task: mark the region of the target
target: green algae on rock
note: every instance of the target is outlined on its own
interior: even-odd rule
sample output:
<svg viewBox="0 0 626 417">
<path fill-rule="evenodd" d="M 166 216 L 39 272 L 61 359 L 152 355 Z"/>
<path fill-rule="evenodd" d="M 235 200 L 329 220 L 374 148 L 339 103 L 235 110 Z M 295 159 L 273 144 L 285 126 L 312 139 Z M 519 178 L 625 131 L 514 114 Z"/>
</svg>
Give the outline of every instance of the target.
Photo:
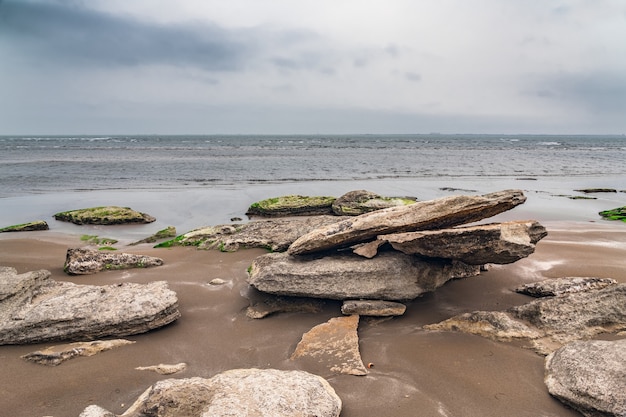
<svg viewBox="0 0 626 417">
<path fill-rule="evenodd" d="M 284 196 L 270 198 L 253 203 L 248 209 L 246 215 L 269 216 L 287 216 L 332 214 L 332 205 L 336 197 L 322 196 L 314 196 L 288 195 Z"/>
<path fill-rule="evenodd" d="M 8 227 L 0 228 L 0 233 L 7 232 L 35 231 L 44 230 L 49 230 L 49 226 L 46 222 L 42 220 L 37 220 L 39 221 L 35 221 L 27 223 L 9 226 Z"/>
<path fill-rule="evenodd" d="M 150 223 L 155 221 L 155 218 L 147 214 L 138 212 L 128 207 L 106 206 L 74 210 L 57 213 L 52 216 L 57 220 L 70 222 L 78 225 L 87 224 L 108 225 L 132 223 Z"/>
<path fill-rule="evenodd" d="M 626 222 L 626 206 L 622 206 L 624 207 L 619 207 L 614 209 L 602 211 L 603 212 L 599 212 L 599 215 L 608 220 L 620 220 Z"/>
<path fill-rule="evenodd" d="M 416 203 L 416 198 L 408 197 L 384 197 L 372 192 L 365 190 L 355 190 L 347 193 L 335 200 L 332 205 L 332 209 L 335 214 L 341 216 L 356 216 L 373 211 L 396 206 L 410 205 Z"/>
<path fill-rule="evenodd" d="M 168 226 L 167 228 L 163 229 L 148 237 L 138 241 L 128 244 L 132 246 L 144 243 L 154 243 L 160 240 L 176 237 L 176 228 L 173 226 Z"/>
</svg>

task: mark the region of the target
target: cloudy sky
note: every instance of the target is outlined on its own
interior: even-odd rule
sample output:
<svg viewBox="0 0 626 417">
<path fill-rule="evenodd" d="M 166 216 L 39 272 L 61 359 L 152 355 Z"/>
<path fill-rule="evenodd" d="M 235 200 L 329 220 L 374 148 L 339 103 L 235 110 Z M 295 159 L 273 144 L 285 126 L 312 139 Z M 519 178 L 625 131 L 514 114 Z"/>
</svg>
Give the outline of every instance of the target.
<svg viewBox="0 0 626 417">
<path fill-rule="evenodd" d="M 57 134 L 364 133 L 626 133 L 626 1 L 620 0 L 201 0 L 0 0 L 0 134 Z"/>
</svg>

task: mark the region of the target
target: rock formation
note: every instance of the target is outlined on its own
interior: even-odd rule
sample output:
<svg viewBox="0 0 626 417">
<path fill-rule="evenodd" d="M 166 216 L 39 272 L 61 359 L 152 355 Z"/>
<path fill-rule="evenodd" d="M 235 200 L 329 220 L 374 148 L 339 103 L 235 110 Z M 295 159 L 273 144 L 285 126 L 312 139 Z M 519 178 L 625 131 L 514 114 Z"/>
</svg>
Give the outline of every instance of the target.
<svg viewBox="0 0 626 417">
<path fill-rule="evenodd" d="M 57 220 L 69 222 L 80 225 L 85 224 L 112 225 L 116 224 L 139 223 L 148 223 L 153 222 L 157 219 L 147 214 L 138 212 L 128 207 L 108 206 L 96 207 L 91 208 L 74 210 L 56 213 L 53 217 Z"/>
<path fill-rule="evenodd" d="M 404 315 L 406 309 L 406 305 L 396 302 L 377 300 L 345 300 L 341 308 L 341 313 L 348 315 L 376 316 L 383 317 Z"/>
<path fill-rule="evenodd" d="M 107 337 L 118 337 L 141 333 L 164 326 L 180 317 L 176 293 L 168 289 L 167 283 L 163 281 L 141 284 L 127 283 L 105 286 L 79 285 L 67 282 L 59 282 L 52 280 L 50 271 L 42 270 L 18 274 L 14 268 L 0 266 L 0 344 L 24 344 L 66 340 L 70 341 L 91 340 Z"/>
<path fill-rule="evenodd" d="M 35 221 L 27 223 L 9 226 L 8 227 L 0 228 L 0 233 L 7 232 L 15 232 L 30 231 L 34 231 L 49 230 L 49 226 L 46 222 L 42 220 L 37 220 L 39 221 Z"/>
<path fill-rule="evenodd" d="M 364 190 L 351 191 L 336 199 L 332 204 L 332 210 L 336 215 L 343 216 L 355 216 L 374 211 L 391 207 L 408 205 L 415 203 L 416 199 L 405 197 L 384 197 L 372 192 Z"/>
<path fill-rule="evenodd" d="M 350 315 L 352 316 L 334 318 L 313 328 L 304 334 L 291 357 L 292 360 L 312 359 L 315 363 L 327 367 L 331 373 L 344 374 L 361 376 L 368 373 L 362 361 L 359 351 L 359 342 L 357 331 L 359 320 L 359 315 Z"/>
<path fill-rule="evenodd" d="M 274 217 L 283 216 L 304 216 L 332 214 L 331 204 L 335 201 L 335 197 L 321 196 L 288 195 L 288 196 L 275 197 L 253 203 L 247 210 L 246 215 L 253 216 L 270 216 Z"/>
<path fill-rule="evenodd" d="M 609 278 L 585 277 L 564 277 L 562 278 L 549 279 L 537 282 L 525 284 L 515 289 L 516 292 L 536 297 L 558 296 L 570 293 L 600 289 L 610 285 L 618 284 L 616 280 Z"/>
<path fill-rule="evenodd" d="M 271 369 L 237 369 L 226 371 L 211 378 L 166 379 L 158 382 L 146 390 L 120 417 L 201 417 L 212 416 L 287 417 L 298 416 L 339 417 L 343 403 L 328 382 L 321 377 L 302 371 L 283 371 Z M 108 411 L 96 406 L 88 406 L 81 416 L 86 417 L 109 417 Z"/>
<path fill-rule="evenodd" d="M 375 211 L 319 228 L 297 239 L 288 249 L 289 255 L 302 255 L 347 246 L 372 240 L 379 234 L 386 234 L 445 228 L 476 221 L 496 215 L 523 203 L 526 199 L 522 192 L 518 190 L 506 190 L 481 196 L 453 196 Z"/>
<path fill-rule="evenodd" d="M 85 248 L 70 248 L 67 252 L 65 264 L 63 270 L 70 275 L 80 275 L 93 274 L 105 270 L 114 270 L 134 268 L 144 268 L 163 265 L 163 260 L 159 258 L 149 256 L 126 253 L 120 253 L 113 251 L 94 250 Z"/>
<path fill-rule="evenodd" d="M 439 323 L 425 326 L 428 330 L 450 330 L 476 334 L 496 340 L 503 341 L 519 340 L 529 342 L 531 347 L 540 354 L 547 354 L 569 342 L 582 339 L 587 339 L 601 333 L 616 333 L 626 330 L 626 284 L 615 284 L 599 289 L 567 293 L 559 296 L 540 298 L 526 304 L 514 307 L 504 312 L 492 311 L 480 311 L 459 315 Z"/>
<path fill-rule="evenodd" d="M 374 258 L 368 260 L 350 253 L 335 254 L 322 257 L 294 257 L 284 253 L 271 253 L 255 258 L 249 271 L 248 282 L 257 289 L 270 294 L 334 299 L 341 300 L 352 299 L 409 300 L 436 289 L 451 279 L 479 275 L 479 267 L 468 265 L 458 261 L 438 260 L 426 261 L 417 257 L 396 252 L 385 252 Z"/>
<path fill-rule="evenodd" d="M 160 240 L 176 237 L 176 228 L 173 226 L 168 226 L 167 228 L 163 229 L 148 237 L 135 242 L 128 244 L 132 246 L 145 243 L 154 243 Z"/>
<path fill-rule="evenodd" d="M 546 372 L 545 383 L 551 395 L 588 417 L 607 416 L 621 417 L 626 416 L 626 339 L 612 341 L 578 341 L 570 343 L 552 353 L 546 358 L 545 365 Z"/>
<path fill-rule="evenodd" d="M 70 359 L 80 356 L 92 356 L 111 349 L 122 346 L 135 343 L 136 342 L 123 339 L 115 339 L 111 340 L 101 340 L 85 342 L 77 342 L 64 345 L 52 346 L 42 350 L 29 353 L 21 357 L 27 361 L 50 366 L 56 366 Z"/>
</svg>

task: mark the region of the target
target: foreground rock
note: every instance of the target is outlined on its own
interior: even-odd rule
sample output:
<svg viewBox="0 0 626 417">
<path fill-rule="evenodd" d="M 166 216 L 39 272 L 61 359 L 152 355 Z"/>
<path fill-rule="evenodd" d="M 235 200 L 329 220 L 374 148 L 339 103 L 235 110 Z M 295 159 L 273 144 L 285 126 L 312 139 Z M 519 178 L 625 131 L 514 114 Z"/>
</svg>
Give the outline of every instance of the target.
<svg viewBox="0 0 626 417">
<path fill-rule="evenodd" d="M 480 196 L 453 196 L 375 211 L 319 228 L 297 239 L 288 249 L 290 255 L 300 255 L 342 247 L 373 240 L 377 235 L 418 231 L 421 230 L 446 228 L 487 218 L 508 210 L 524 202 L 526 199 L 521 190 L 507 190 Z"/>
<path fill-rule="evenodd" d="M 351 191 L 336 199 L 332 204 L 332 210 L 336 215 L 343 216 L 355 216 L 374 211 L 387 208 L 412 204 L 416 202 L 415 198 L 396 197 L 384 197 L 372 192 L 364 190 Z"/>
<path fill-rule="evenodd" d="M 271 198 L 254 203 L 247 210 L 246 215 L 253 216 L 271 216 L 275 217 L 282 216 L 304 216 L 332 214 L 332 204 L 335 200 L 335 197 L 321 196 L 312 196 L 288 195 L 284 196 Z"/>
<path fill-rule="evenodd" d="M 56 366 L 70 359 L 80 356 L 92 356 L 102 352 L 126 345 L 135 343 L 136 342 L 123 339 L 115 339 L 111 340 L 102 340 L 86 342 L 79 342 L 56 346 L 49 347 L 45 349 L 27 354 L 21 357 L 27 361 L 50 366 Z"/>
<path fill-rule="evenodd" d="M 600 289 L 608 286 L 617 284 L 616 280 L 609 278 L 583 277 L 567 277 L 563 278 L 550 279 L 538 282 L 525 284 L 515 289 L 516 292 L 536 297 L 558 296 L 570 293 Z"/>
<path fill-rule="evenodd" d="M 583 341 L 573 342 L 559 349 L 548 356 L 545 363 L 546 373 L 545 382 L 550 394 L 588 417 L 605 416 L 626 417 L 626 339 L 614 341 Z"/>
<path fill-rule="evenodd" d="M 499 223 L 484 225 L 427 231 L 403 233 L 379 236 L 378 240 L 389 242 L 393 248 L 407 254 L 413 254 L 436 258 L 442 258 L 459 260 L 472 265 L 480 265 L 488 263 L 503 264 L 511 263 L 528 256 L 534 252 L 536 243 L 548 234 L 546 229 L 536 221 L 515 221 L 513 222 Z"/>
<path fill-rule="evenodd" d="M 229 252 L 244 248 L 265 248 L 275 252 L 285 251 L 297 238 L 313 230 L 337 222 L 336 216 L 316 216 L 290 219 L 272 219 L 256 221 L 244 224 L 222 225 L 200 228 L 181 235 L 174 239 L 155 246 L 158 247 L 168 247 L 180 245 L 185 246 L 195 246 L 200 249 L 216 249 Z"/>
<path fill-rule="evenodd" d="M 316 365 L 322 365 L 334 373 L 362 376 L 368 373 L 362 361 L 359 351 L 359 341 L 357 331 L 359 320 L 359 315 L 350 315 L 352 316 L 334 318 L 313 328 L 308 332 L 304 334 L 290 359 L 302 361 L 311 360 Z"/>
<path fill-rule="evenodd" d="M 0 228 L 0 233 L 7 232 L 15 232 L 30 231 L 34 231 L 49 230 L 49 226 L 46 222 L 42 220 L 37 220 L 39 221 L 35 221 L 27 223 Z"/>
<path fill-rule="evenodd" d="M 343 403 L 328 382 L 321 377 L 302 371 L 283 371 L 271 369 L 238 369 L 224 372 L 211 378 L 167 379 L 158 382 L 144 392 L 121 417 L 197 417 L 220 416 L 255 417 L 289 417 L 298 416 L 339 417 Z M 96 406 L 89 406 L 83 413 L 96 412 L 101 414 L 80 414 L 87 416 L 108 416 L 108 411 Z"/>
<path fill-rule="evenodd" d="M 110 225 L 133 223 L 150 223 L 155 221 L 155 218 L 147 214 L 138 212 L 128 207 L 108 206 L 103 206 L 56 213 L 53 217 L 57 220 L 69 222 L 80 225 L 85 224 Z"/>
<path fill-rule="evenodd" d="M 257 289 L 271 294 L 344 300 L 350 299 L 395 300 L 409 300 L 436 289 L 451 279 L 479 275 L 479 266 L 470 266 L 460 262 L 441 260 L 427 262 L 416 257 L 396 252 L 385 252 L 372 259 L 366 260 L 350 253 L 339 254 L 316 258 L 306 257 L 293 257 L 283 253 L 273 253 L 257 257 L 253 262 L 249 272 L 248 282 Z"/>
<path fill-rule="evenodd" d="M 67 282 L 59 282 L 52 280 L 50 271 L 42 270 L 18 274 L 14 268 L 0 267 L 0 344 L 21 344 L 68 340 L 91 340 L 107 337 L 118 337 L 141 333 L 164 326 L 180 317 L 176 293 L 168 289 L 167 283 L 162 281 L 145 284 L 124 283 L 106 286 L 78 285 Z"/>
<path fill-rule="evenodd" d="M 425 326 L 427 330 L 450 330 L 476 334 L 499 341 L 519 340 L 529 342 L 531 347 L 540 354 L 547 354 L 572 341 L 589 338 L 602 333 L 616 333 L 626 330 L 626 284 L 614 284 L 601 289 L 569 293 L 555 297 L 541 298 L 526 304 L 514 307 L 504 312 L 494 311 L 480 311 L 459 315 L 439 323 Z"/>
<path fill-rule="evenodd" d="M 163 265 L 163 260 L 159 258 L 149 256 L 115 252 L 94 250 L 85 248 L 70 248 L 67 252 L 64 267 L 64 271 L 70 275 L 80 275 L 93 274 L 105 270 L 114 270 L 134 268 L 145 268 Z"/>
</svg>

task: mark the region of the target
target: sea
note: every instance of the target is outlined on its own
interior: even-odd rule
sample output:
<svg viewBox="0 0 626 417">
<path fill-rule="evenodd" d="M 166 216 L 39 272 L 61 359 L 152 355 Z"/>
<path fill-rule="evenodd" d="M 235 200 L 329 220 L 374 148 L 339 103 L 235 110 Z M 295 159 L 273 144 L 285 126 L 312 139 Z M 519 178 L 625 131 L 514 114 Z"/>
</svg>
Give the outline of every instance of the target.
<svg viewBox="0 0 626 417">
<path fill-rule="evenodd" d="M 626 135 L 543 135 L 407 134 L 398 135 L 136 135 L 0 136 L 0 227 L 34 220 L 32 216 L 49 219 L 54 212 L 96 205 L 125 205 L 143 211 L 158 211 L 169 223 L 178 222 L 184 227 L 200 226 L 204 223 L 227 222 L 232 218 L 244 218 L 247 205 L 260 199 L 287 194 L 320 195 L 340 195 L 353 189 L 366 189 L 385 195 L 400 195 L 426 199 L 457 193 L 483 193 L 505 188 L 521 188 L 538 195 L 550 196 L 550 203 L 543 202 L 546 210 L 557 216 L 564 198 L 578 195 L 576 189 L 591 187 L 626 189 Z M 626 192 L 602 195 L 603 205 L 625 203 Z M 600 206 L 588 203 L 595 210 Z"/>
</svg>

